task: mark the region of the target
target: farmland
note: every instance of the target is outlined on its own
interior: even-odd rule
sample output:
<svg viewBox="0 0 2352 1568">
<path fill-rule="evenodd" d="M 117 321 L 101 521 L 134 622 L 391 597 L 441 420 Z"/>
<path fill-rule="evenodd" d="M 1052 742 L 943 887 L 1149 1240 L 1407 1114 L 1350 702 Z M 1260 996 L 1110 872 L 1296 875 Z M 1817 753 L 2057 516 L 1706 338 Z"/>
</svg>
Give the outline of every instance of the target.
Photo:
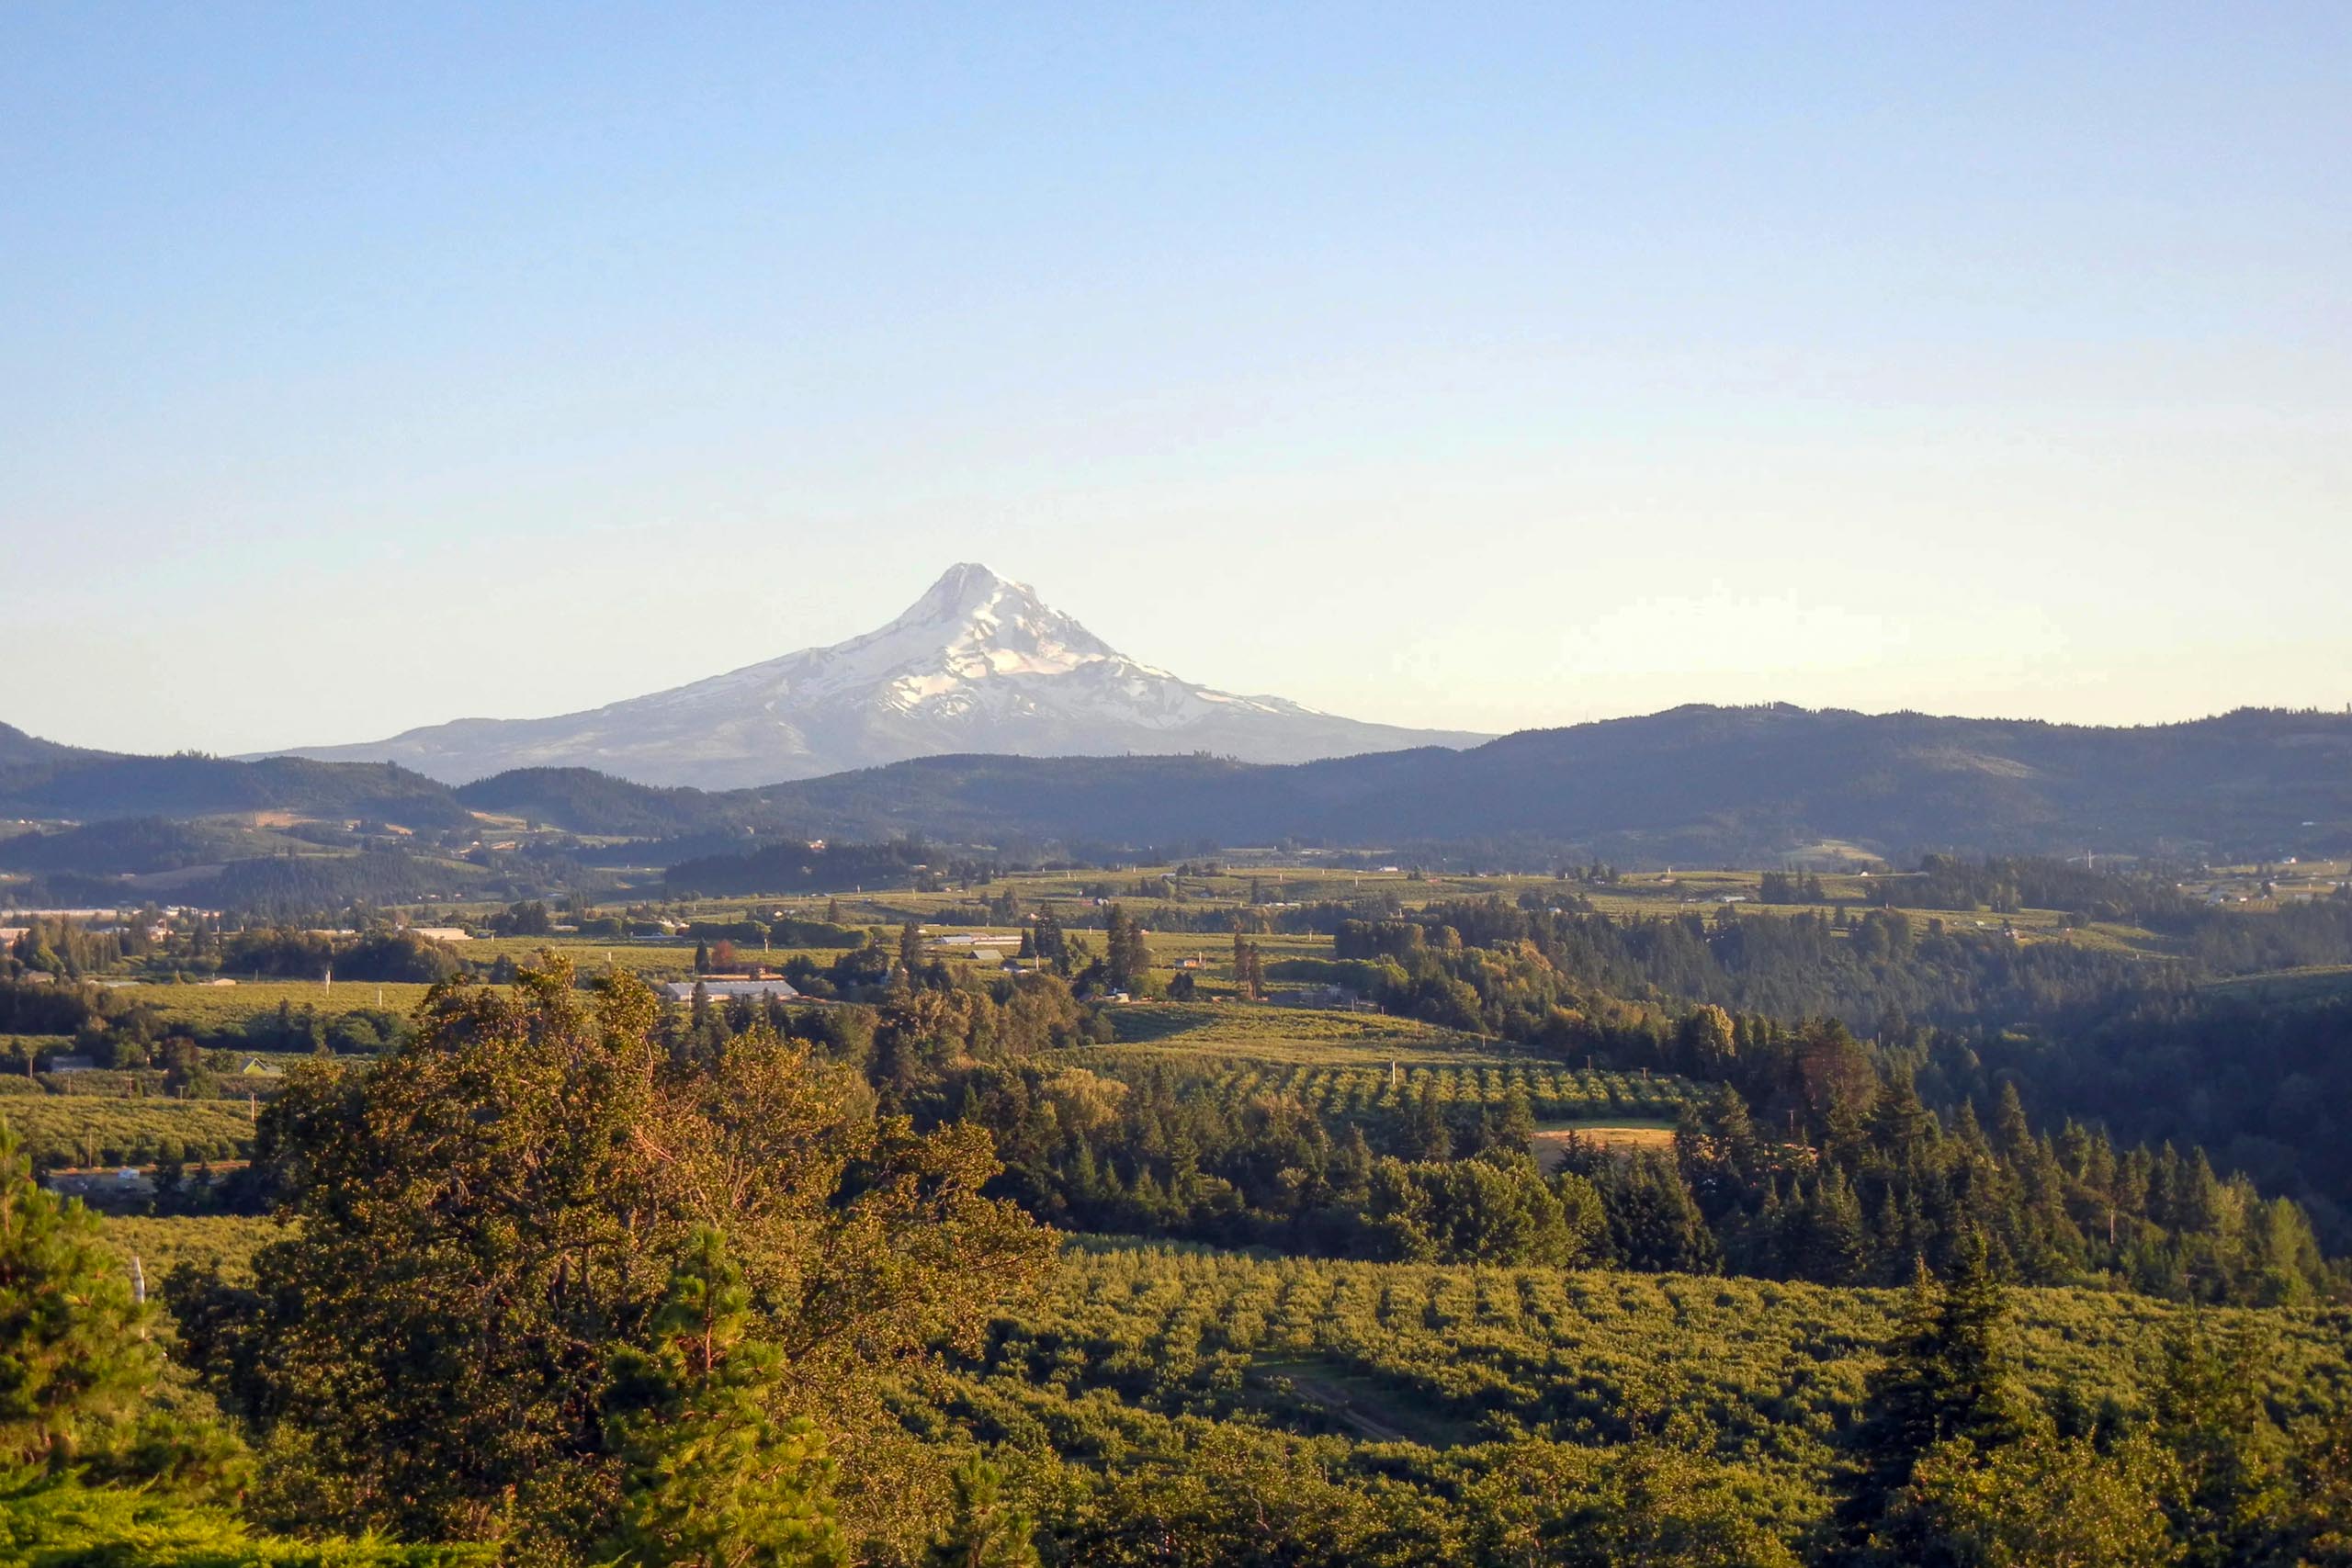
<svg viewBox="0 0 2352 1568">
<path fill-rule="evenodd" d="M 274 1012 L 282 1007 L 311 1010 L 327 1018 L 369 1010 L 382 1010 L 406 1015 L 420 1004 L 430 988 L 426 985 L 345 981 L 325 984 L 315 980 L 247 980 L 232 986 L 142 984 L 117 987 L 116 995 L 127 1004 L 153 1006 L 167 1024 L 182 1024 L 205 1032 L 231 1029 L 257 1015 Z"/>
<path fill-rule="evenodd" d="M 214 1160 L 238 1156 L 250 1145 L 254 1115 L 244 1100 L 122 1100 L 72 1094 L 0 1096 L 0 1120 L 21 1138 L 36 1166 L 146 1165 L 160 1159 Z"/>
<path fill-rule="evenodd" d="M 1100 1391 L 1160 1415 L 1225 1418 L 1251 1414 L 1309 1432 L 1333 1430 L 1317 1407 L 1285 1404 L 1277 1378 L 1308 1369 L 1353 1388 L 1384 1425 L 1418 1433 L 1431 1446 L 1529 1437 L 1581 1444 L 1623 1442 L 1646 1412 L 1668 1408 L 1701 1413 L 1716 1433 L 1720 1455 L 1826 1482 L 1829 1437 L 1852 1421 L 1868 1370 L 1896 1317 L 1898 1293 L 1680 1276 L 1263 1259 L 1205 1249 L 1081 1242 L 1070 1245 L 1035 1301 L 1002 1312 L 967 1371 L 1001 1394 L 1029 1388 L 1072 1401 Z M 2019 1294 L 2015 1352 L 2028 1384 L 2144 1415 L 2141 1391 L 2177 1308 L 2100 1292 L 2031 1291 Z M 2341 1311 L 2252 1316 L 2276 1335 L 2262 1394 L 2287 1416 L 2335 1410 L 2352 1399 L 2345 1335 L 2352 1321 Z"/>
<path fill-rule="evenodd" d="M 1138 1060 L 1159 1055 L 1194 1059 L 1221 1056 L 1257 1061 L 1287 1061 L 1316 1065 L 1353 1064 L 1384 1066 L 1390 1060 L 1436 1062 L 1497 1058 L 1493 1042 L 1408 1019 L 1300 1008 L 1218 1004 L 1131 1003 L 1112 1010 L 1113 1029 L 1125 1056 Z"/>
<path fill-rule="evenodd" d="M 1224 1107 L 1233 1108 L 1262 1095 L 1295 1100 L 1314 1112 L 1337 1123 L 1388 1121 L 1426 1099 L 1444 1108 L 1498 1108 L 1522 1099 L 1537 1118 L 1568 1121 L 1670 1116 L 1699 1092 L 1692 1083 L 1669 1077 L 1566 1067 L 1507 1057 L 1472 1065 L 1420 1063 L 1377 1068 L 1353 1065 L 1345 1056 L 1314 1056 L 1315 1041 L 1289 1043 L 1307 1060 L 1293 1060 L 1277 1049 L 1251 1058 L 1227 1056 L 1187 1058 L 1116 1047 L 1086 1048 L 1064 1054 L 1062 1059 L 1117 1077 L 1155 1071 L 1170 1074 Z"/>
<path fill-rule="evenodd" d="M 999 1305 L 975 1348 L 896 1379 L 891 1402 L 906 1429 L 930 1442 L 987 1443 L 1022 1493 L 1046 1503 L 1072 1484 L 1099 1485 L 1132 1467 L 1182 1466 L 1193 1452 L 1225 1444 L 1267 1465 L 1303 1444 L 1315 1461 L 1296 1506 L 1336 1490 L 1365 1505 L 1430 1509 L 1424 1529 L 1452 1530 L 1443 1499 L 1542 1464 L 1613 1462 L 1670 1415 L 1770 1535 L 1799 1540 L 1832 1505 L 1844 1454 L 1902 1303 L 1899 1293 L 1676 1275 L 1313 1261 L 1081 1236 L 1069 1241 L 1036 1290 Z M 2112 1292 L 2041 1289 L 2018 1292 L 2009 1348 L 2023 1385 L 2055 1406 L 2146 1419 L 2151 1379 L 2182 1308 Z M 2207 1324 L 2214 1333 L 2254 1332 L 2267 1348 L 2254 1393 L 2281 1424 L 2328 1416 L 2352 1404 L 2345 1311 L 2221 1313 Z M 112 1221 L 108 1240 L 158 1278 L 177 1262 L 218 1260 L 233 1279 L 270 1226 L 255 1220 Z"/>
</svg>

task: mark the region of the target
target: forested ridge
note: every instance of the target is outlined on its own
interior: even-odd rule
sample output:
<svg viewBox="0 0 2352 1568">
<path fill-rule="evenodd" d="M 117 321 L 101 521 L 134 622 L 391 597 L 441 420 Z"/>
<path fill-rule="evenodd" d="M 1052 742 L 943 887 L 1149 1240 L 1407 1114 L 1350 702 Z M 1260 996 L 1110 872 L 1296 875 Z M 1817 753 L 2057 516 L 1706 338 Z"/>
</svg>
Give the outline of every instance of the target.
<svg viewBox="0 0 2352 1568">
<path fill-rule="evenodd" d="M 2012 854 L 2111 853 L 2246 858 L 2340 852 L 2352 842 L 2352 719 L 2341 714 L 2250 709 L 2187 723 L 2124 728 L 1764 706 L 1686 706 L 1649 716 L 1511 735 L 1464 751 L 1430 748 L 1277 767 L 1204 758 L 935 757 L 805 781 L 718 793 L 646 786 L 571 769 L 523 769 L 452 790 L 399 767 L 300 761 L 115 757 L 24 741 L 0 755 L 0 810 L 33 817 L 191 816 L 277 807 L 444 828 L 476 809 L 541 819 L 578 833 L 653 838 L 751 829 L 774 835 L 1138 847 L 1275 842 L 1483 844 L 1540 858 L 1581 851 L 1638 864 L 1720 858 L 1755 863 L 1823 839 L 1850 841 L 1905 862 L 1924 851 Z"/>
</svg>

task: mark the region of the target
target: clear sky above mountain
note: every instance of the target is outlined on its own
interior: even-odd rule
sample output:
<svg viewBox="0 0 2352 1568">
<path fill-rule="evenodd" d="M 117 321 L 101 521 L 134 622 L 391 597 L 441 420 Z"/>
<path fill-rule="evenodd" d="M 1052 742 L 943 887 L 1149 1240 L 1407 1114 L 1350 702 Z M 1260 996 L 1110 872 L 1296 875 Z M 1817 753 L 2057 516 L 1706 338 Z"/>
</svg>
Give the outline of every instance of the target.
<svg viewBox="0 0 2352 1568">
<path fill-rule="evenodd" d="M 2352 11 L 2341 6 L 795 7 L 420 6 L 388 7 L 17 6 L 0 10 L 0 615 L 19 671 L 0 718 L 83 745 L 232 750 L 375 737 L 471 713 L 518 717 L 578 709 L 869 631 L 967 558 L 1028 581 L 1119 649 L 1201 682 L 1391 723 L 1495 730 L 1703 701 L 1764 700 L 2116 721 L 2352 699 Z"/>
</svg>

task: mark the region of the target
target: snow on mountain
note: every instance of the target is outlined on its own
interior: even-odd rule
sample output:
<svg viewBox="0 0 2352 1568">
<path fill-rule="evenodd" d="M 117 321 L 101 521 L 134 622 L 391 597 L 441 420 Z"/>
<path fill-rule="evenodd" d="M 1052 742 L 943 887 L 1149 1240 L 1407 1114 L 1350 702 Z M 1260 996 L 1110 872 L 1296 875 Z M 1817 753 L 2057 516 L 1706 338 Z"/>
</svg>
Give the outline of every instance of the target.
<svg viewBox="0 0 2352 1568">
<path fill-rule="evenodd" d="M 1046 756 L 1204 751 L 1254 761 L 1286 762 L 1419 746 L 1475 744 L 1485 737 L 1360 723 L 1274 697 L 1216 692 L 1126 658 L 1029 589 L 971 562 L 951 567 L 917 602 L 884 627 L 829 648 L 808 649 L 686 685 L 571 715 L 523 720 L 472 718 L 412 730 L 376 743 L 298 749 L 288 754 L 329 760 L 395 761 L 454 784 L 524 766 L 582 766 L 648 784 L 727 788 L 778 782 L 936 754 L 978 752 Z"/>
</svg>

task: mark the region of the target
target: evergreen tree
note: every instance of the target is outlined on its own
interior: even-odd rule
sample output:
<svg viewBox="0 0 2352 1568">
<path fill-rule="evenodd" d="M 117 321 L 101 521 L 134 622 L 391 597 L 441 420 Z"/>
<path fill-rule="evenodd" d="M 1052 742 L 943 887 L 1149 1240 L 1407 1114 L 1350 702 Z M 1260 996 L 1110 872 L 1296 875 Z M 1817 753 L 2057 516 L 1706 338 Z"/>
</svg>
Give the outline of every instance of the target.
<svg viewBox="0 0 2352 1568">
<path fill-rule="evenodd" d="M 1930 1523 L 1903 1497 L 1921 1458 L 1941 1444 L 1961 1439 L 1983 1452 L 2013 1441 L 2021 1434 L 2029 1411 L 2012 1376 L 2005 1345 L 2006 1293 L 1992 1274 L 1982 1237 L 1972 1231 L 1961 1239 L 1952 1277 L 1939 1287 L 1921 1258 L 1888 1358 L 1871 1380 L 1860 1440 L 1860 1473 L 1842 1510 L 1850 1540 L 1866 1544 L 1874 1560 L 1906 1564 L 1921 1562 Z"/>
<path fill-rule="evenodd" d="M 1867 1237 L 1858 1200 L 1841 1170 L 1832 1165 L 1805 1189 L 1801 1213 L 1798 1259 L 1803 1277 L 1825 1284 L 1850 1284 L 1861 1279 Z"/>
<path fill-rule="evenodd" d="M 2220 1334 L 2194 1309 L 2180 1314 L 2166 1340 L 2165 1362 L 2155 1390 L 2155 1433 L 2178 1470 L 2179 1483 L 2167 1504 L 2177 1535 L 2187 1544 L 2188 1563 L 2208 1568 L 2253 1561 L 2289 1507 L 2284 1437 L 2270 1420 L 2262 1397 L 2263 1371 L 2271 1352 L 2264 1329 L 2250 1318 Z"/>
<path fill-rule="evenodd" d="M 1523 1088 L 1514 1084 L 1505 1102 L 1493 1141 L 1494 1145 L 1515 1154 L 1532 1154 L 1537 1125 L 1532 1103 Z"/>
<path fill-rule="evenodd" d="M 976 1457 L 958 1468 L 953 1479 L 954 1501 L 950 1521 L 924 1556 L 925 1568 L 1035 1568 L 1042 1562 L 1034 1541 L 1035 1521 L 1029 1515 L 1003 1499 L 1001 1472 Z"/>
<path fill-rule="evenodd" d="M 1410 1107 L 1402 1139 L 1408 1156 L 1422 1161 L 1443 1161 L 1453 1153 L 1453 1137 L 1443 1105 L 1438 1095 L 1437 1075 L 1431 1073 L 1419 1075 L 1419 1084 L 1411 1094 Z"/>
<path fill-rule="evenodd" d="M 653 1323 L 650 1350 L 627 1349 L 613 1357 L 605 1403 L 606 1435 L 626 1465 L 620 1525 L 601 1549 L 613 1562 L 632 1564 L 692 1564 L 698 1568 L 845 1568 L 851 1555 L 831 1505 L 832 1467 L 820 1435 L 807 1419 L 781 1421 L 773 1413 L 784 1366 L 777 1347 L 751 1337 L 751 1296 L 719 1232 L 702 1226 L 690 1236 Z"/>
<path fill-rule="evenodd" d="M 1140 987 L 1151 966 L 1148 946 L 1141 929 L 1118 906 L 1114 905 L 1109 911 L 1106 932 L 1105 979 L 1111 988 L 1132 991 Z"/>
<path fill-rule="evenodd" d="M 100 1222 L 78 1199 L 62 1199 L 39 1186 L 16 1134 L 0 1124 L 0 1463 L 59 1469 L 87 1461 L 116 1438 L 158 1372 L 158 1354 L 147 1336 L 152 1310 L 136 1299 L 128 1268 L 100 1239 Z"/>
</svg>

